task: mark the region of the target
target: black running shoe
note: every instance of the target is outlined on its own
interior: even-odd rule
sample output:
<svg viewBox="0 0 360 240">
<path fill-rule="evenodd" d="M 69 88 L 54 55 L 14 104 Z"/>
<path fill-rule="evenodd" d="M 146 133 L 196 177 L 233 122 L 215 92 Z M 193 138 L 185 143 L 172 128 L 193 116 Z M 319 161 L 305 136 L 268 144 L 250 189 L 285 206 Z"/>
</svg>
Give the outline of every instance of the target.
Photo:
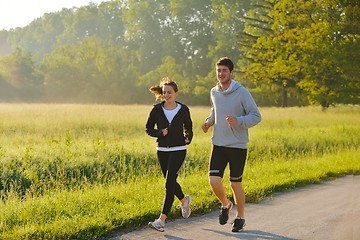
<svg viewBox="0 0 360 240">
<path fill-rule="evenodd" d="M 238 217 L 236 218 L 235 219 L 232 225 L 232 232 L 240 232 L 244 230 L 244 226 L 246 225 L 245 223 L 245 219 L 239 218 Z"/>
<path fill-rule="evenodd" d="M 230 200 L 229 203 L 230 201 L 230 206 L 228 208 L 224 208 L 222 207 L 220 211 L 219 217 L 219 221 L 220 225 L 222 225 L 226 224 L 229 218 L 229 213 L 233 206 L 232 202 Z"/>
</svg>

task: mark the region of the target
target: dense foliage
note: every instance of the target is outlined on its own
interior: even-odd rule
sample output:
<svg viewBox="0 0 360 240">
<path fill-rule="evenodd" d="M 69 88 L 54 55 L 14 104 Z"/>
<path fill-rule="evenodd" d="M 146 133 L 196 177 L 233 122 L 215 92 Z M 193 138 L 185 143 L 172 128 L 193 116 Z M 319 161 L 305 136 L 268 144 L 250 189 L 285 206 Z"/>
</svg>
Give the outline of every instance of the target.
<svg viewBox="0 0 360 240">
<path fill-rule="evenodd" d="M 45 14 L 25 27 L 0 31 L 0 101 L 131 103 L 144 103 L 153 97 L 147 90 L 150 86 L 158 83 L 163 76 L 169 76 L 180 84 L 181 98 L 192 104 L 208 104 L 208 91 L 216 82 L 213 64 L 220 56 L 230 56 L 237 64 L 235 78 L 249 88 L 260 105 L 302 105 L 317 103 L 324 107 L 339 103 L 359 104 L 360 82 L 360 24 L 360 3 L 355 0 L 240 0 L 206 0 L 202 1 L 180 0 L 118 0 L 89 5 Z"/>
</svg>

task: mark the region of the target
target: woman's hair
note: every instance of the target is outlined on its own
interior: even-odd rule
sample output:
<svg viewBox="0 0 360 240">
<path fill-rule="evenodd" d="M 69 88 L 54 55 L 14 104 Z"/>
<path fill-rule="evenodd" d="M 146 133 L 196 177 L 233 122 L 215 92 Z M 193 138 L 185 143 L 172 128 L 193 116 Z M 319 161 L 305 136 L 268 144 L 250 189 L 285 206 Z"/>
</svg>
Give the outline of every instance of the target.
<svg viewBox="0 0 360 240">
<path fill-rule="evenodd" d="M 178 92 L 178 88 L 176 82 L 172 81 L 169 77 L 164 77 L 160 83 L 160 85 L 157 85 L 150 87 L 149 91 L 155 95 L 157 101 L 158 100 L 162 100 L 164 99 L 163 92 L 163 86 L 167 85 L 171 86 L 174 90 L 176 92 Z"/>
</svg>

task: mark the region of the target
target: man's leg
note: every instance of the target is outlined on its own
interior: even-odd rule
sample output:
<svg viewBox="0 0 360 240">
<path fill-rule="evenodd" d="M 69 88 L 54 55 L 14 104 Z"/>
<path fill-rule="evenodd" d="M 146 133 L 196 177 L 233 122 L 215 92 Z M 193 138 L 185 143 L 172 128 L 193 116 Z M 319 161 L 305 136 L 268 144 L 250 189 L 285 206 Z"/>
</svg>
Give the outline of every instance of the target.
<svg viewBox="0 0 360 240">
<path fill-rule="evenodd" d="M 227 206 L 229 203 L 229 201 L 226 196 L 226 192 L 224 187 L 222 183 L 222 178 L 218 176 L 210 176 L 209 181 L 210 181 L 210 185 L 214 194 L 216 195 L 219 200 L 222 204 L 222 206 Z"/>
<path fill-rule="evenodd" d="M 239 217 L 244 218 L 245 198 L 245 193 L 242 184 L 242 177 L 245 165 L 247 154 L 247 150 L 245 149 L 238 149 L 232 148 L 234 149 L 229 149 L 230 156 L 232 156 L 230 162 L 230 181 L 234 197 L 234 199 L 237 209 L 237 217 Z"/>
<path fill-rule="evenodd" d="M 226 224 L 229 218 L 229 213 L 233 205 L 231 201 L 227 199 L 226 194 L 226 192 L 221 180 L 222 180 L 222 178 L 218 176 L 210 176 L 210 183 L 212 190 L 222 204 L 222 205 L 219 216 L 219 223 L 222 225 Z"/>
<path fill-rule="evenodd" d="M 228 162 L 225 156 L 223 155 L 224 151 L 224 147 L 213 146 L 213 149 L 210 161 L 209 172 L 210 177 L 209 178 L 211 188 L 214 193 L 220 201 L 222 205 L 219 216 L 219 223 L 222 225 L 226 224 L 229 218 L 229 213 L 233 205 L 229 199 L 227 199 L 226 192 L 222 182 L 222 179 L 224 171 Z"/>
<path fill-rule="evenodd" d="M 245 199 L 245 193 L 241 182 L 231 182 L 231 185 L 234 196 L 234 198 L 237 210 L 237 217 L 245 218 L 244 217 Z"/>
<path fill-rule="evenodd" d="M 223 147 L 221 147 L 213 145 L 212 151 L 210 159 L 209 170 L 209 182 L 213 192 L 217 197 L 222 204 L 222 206 L 226 206 L 230 203 L 226 196 L 226 192 L 224 187 L 222 181 L 223 174 L 227 164 L 228 163 L 223 154 Z"/>
<path fill-rule="evenodd" d="M 237 210 L 237 215 L 232 225 L 232 232 L 238 232 L 243 231 L 245 224 L 244 212 L 245 204 L 245 194 L 244 190 L 242 186 L 242 177 L 245 165 L 246 160 L 247 150 L 245 149 L 230 149 L 232 158 L 231 157 L 230 164 L 230 180 L 236 206 Z"/>
</svg>

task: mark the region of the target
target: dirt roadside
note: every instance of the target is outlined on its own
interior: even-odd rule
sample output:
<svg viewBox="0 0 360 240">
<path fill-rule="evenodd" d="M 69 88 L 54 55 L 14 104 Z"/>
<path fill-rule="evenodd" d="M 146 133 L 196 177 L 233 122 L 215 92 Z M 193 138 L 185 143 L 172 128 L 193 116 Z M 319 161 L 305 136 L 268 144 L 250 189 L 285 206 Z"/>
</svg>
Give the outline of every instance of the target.
<svg viewBox="0 0 360 240">
<path fill-rule="evenodd" d="M 231 233 L 231 224 L 219 225 L 218 220 L 218 212 L 213 212 L 202 216 L 192 217 L 188 219 L 181 219 L 170 222 L 166 224 L 165 232 L 158 232 L 149 228 L 145 228 L 121 235 L 115 235 L 107 240 L 140 240 L 159 239 L 182 240 L 202 240 L 243 239 L 247 240 L 264 239 L 268 240 L 301 239 L 323 239 L 360 240 L 360 234 L 359 222 L 360 214 L 360 176 L 356 176 L 348 175 L 334 180 L 302 187 L 283 193 L 276 193 L 270 198 L 268 198 L 257 204 L 247 204 L 245 208 L 246 214 L 246 226 L 244 231 L 240 233 Z M 235 209 L 232 209 L 231 217 L 235 215 Z"/>
</svg>

